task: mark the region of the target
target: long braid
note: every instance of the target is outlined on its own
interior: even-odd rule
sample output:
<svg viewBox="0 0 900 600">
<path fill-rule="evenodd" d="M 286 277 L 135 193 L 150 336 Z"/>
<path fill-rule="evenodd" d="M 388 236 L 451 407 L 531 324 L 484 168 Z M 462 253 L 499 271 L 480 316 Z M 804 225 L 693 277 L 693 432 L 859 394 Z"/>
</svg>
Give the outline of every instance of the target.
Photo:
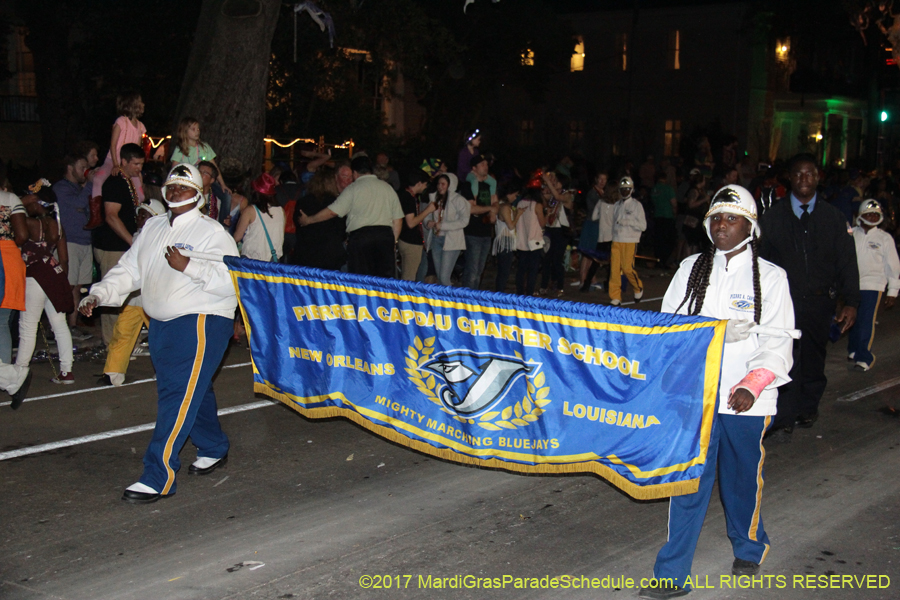
<svg viewBox="0 0 900 600">
<path fill-rule="evenodd" d="M 753 262 L 752 266 L 754 297 L 754 322 L 759 324 L 761 319 L 762 299 L 760 280 L 758 239 L 754 233 L 750 246 L 751 246 Z"/>
<path fill-rule="evenodd" d="M 715 246 L 710 246 L 707 250 L 698 257 L 693 266 L 688 282 L 684 299 L 675 311 L 676 314 L 687 302 L 688 315 L 698 315 L 702 309 L 712 269 L 715 252 Z"/>
</svg>

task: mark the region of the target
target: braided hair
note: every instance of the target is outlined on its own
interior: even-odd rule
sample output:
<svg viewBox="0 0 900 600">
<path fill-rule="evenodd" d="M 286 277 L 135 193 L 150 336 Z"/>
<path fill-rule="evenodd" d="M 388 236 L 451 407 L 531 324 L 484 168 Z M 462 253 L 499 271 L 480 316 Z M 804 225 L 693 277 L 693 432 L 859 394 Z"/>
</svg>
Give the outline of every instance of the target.
<svg viewBox="0 0 900 600">
<path fill-rule="evenodd" d="M 716 250 L 714 246 L 710 246 L 705 252 L 700 255 L 693 265 L 688 281 L 685 296 L 675 311 L 676 314 L 686 303 L 688 315 L 699 315 L 703 305 L 707 289 L 709 285 L 711 271 Z M 754 233 L 750 245 L 752 256 L 752 266 L 754 301 L 754 322 L 760 324 L 762 298 L 759 265 L 759 243 Z"/>
<path fill-rule="evenodd" d="M 681 303 L 675 311 L 676 314 L 687 302 L 687 310 L 689 315 L 695 315 L 699 314 L 702 308 L 709 282 L 715 253 L 715 246 L 709 246 L 697 259 L 692 268 L 688 281 L 685 296 Z"/>
<path fill-rule="evenodd" d="M 762 297 L 760 280 L 759 261 L 759 242 L 754 234 L 750 244 L 752 253 L 752 269 L 754 297 L 754 322 L 759 324 L 761 319 Z"/>
</svg>

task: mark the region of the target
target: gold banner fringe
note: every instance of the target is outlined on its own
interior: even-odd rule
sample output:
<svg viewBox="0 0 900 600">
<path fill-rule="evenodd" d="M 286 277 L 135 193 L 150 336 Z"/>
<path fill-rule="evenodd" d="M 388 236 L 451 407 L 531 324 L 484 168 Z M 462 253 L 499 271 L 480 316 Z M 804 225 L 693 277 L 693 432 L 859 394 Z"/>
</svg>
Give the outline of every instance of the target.
<svg viewBox="0 0 900 600">
<path fill-rule="evenodd" d="M 287 396 L 274 390 L 262 383 L 254 382 L 254 391 L 279 401 L 306 417 L 312 419 L 338 417 L 346 418 L 375 434 L 396 443 L 431 456 L 462 464 L 529 474 L 561 474 L 588 473 L 598 475 L 636 500 L 650 500 L 695 493 L 699 486 L 699 478 L 686 481 L 640 486 L 624 478 L 611 468 L 596 462 L 575 463 L 562 465 L 541 464 L 531 465 L 509 462 L 496 459 L 482 459 L 459 453 L 449 449 L 437 448 L 427 443 L 410 438 L 392 429 L 372 422 L 353 410 L 336 407 L 327 407 L 308 409 L 301 406 Z"/>
</svg>

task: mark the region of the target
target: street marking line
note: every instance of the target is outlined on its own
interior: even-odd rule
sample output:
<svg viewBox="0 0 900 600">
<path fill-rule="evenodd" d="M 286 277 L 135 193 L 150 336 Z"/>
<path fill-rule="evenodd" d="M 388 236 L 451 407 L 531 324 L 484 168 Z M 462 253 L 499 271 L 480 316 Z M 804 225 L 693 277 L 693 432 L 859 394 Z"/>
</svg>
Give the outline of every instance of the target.
<svg viewBox="0 0 900 600">
<path fill-rule="evenodd" d="M 87 443 L 123 436 L 154 429 L 155 422 L 141 425 L 74 438 L 0 453 L 0 461 Z M 219 410 L 217 414 L 222 416 L 280 404 L 279 402 L 272 400 L 263 400 L 255 402 Z"/>
<path fill-rule="evenodd" d="M 847 395 L 840 397 L 835 400 L 838 402 L 853 402 L 862 398 L 872 395 L 900 384 L 900 377 L 897 377 Z"/>
<path fill-rule="evenodd" d="M 113 390 L 118 388 L 151 382 L 155 382 L 156 378 L 148 378 L 126 383 L 120 386 L 100 386 L 41 396 L 25 398 L 25 403 L 40 400 L 76 395 L 89 392 L 104 390 Z M 223 366 L 222 369 L 230 369 L 249 366 L 253 363 L 246 362 Z M 11 401 L 0 402 L 0 407 L 10 405 Z"/>
</svg>

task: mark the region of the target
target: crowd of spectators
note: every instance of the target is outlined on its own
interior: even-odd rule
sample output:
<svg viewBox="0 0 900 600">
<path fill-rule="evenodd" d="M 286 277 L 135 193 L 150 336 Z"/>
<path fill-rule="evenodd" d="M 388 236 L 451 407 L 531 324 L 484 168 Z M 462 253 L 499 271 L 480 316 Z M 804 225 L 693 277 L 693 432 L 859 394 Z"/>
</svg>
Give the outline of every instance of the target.
<svg viewBox="0 0 900 600">
<path fill-rule="evenodd" d="M 386 152 L 360 152 L 341 160 L 317 147 L 306 147 L 297 162 L 282 161 L 253 180 L 247 178 L 253 167 L 221 157 L 201 137 L 202 123 L 190 117 L 181 120 L 175 140 L 150 155 L 142 145 L 144 105 L 139 94 L 122 94 L 105 161 L 100 162 L 100 147 L 92 142 L 79 143 L 63 160 L 65 171 L 35 204 L 25 193 L 27 214 L 11 206 L 6 212 L 5 242 L 20 246 L 30 240 L 47 247 L 67 281 L 71 303 L 51 305 L 43 301 L 54 293 L 38 285 L 30 266 L 27 285 L 10 281 L 14 251 L 4 248 L 6 297 L 0 311 L 0 360 L 9 364 L 6 321 L 27 305 L 46 309 L 61 351 L 90 336 L 69 306 L 79 302 L 81 289 L 112 268 L 134 239 L 137 207 L 154 200 L 165 203 L 160 186 L 170 167 L 182 161 L 196 166 L 202 178 L 206 214 L 231 232 L 245 257 L 318 268 L 534 296 L 581 299 L 598 290 L 609 293 L 594 299 L 618 305 L 628 291 L 636 303 L 642 299 L 643 285 L 634 265 L 673 271 L 683 259 L 710 247 L 702 222 L 717 189 L 736 183 L 753 193 L 760 219 L 791 191 L 789 164 L 741 160 L 737 140 L 731 137 L 715 154 L 706 138 L 697 139 L 695 154 L 684 159 L 619 160 L 614 168 L 591 164 L 579 156 L 567 156 L 523 170 L 489 154 L 482 130 L 472 130 L 463 137 L 455 163 L 436 157 L 404 158 L 402 167 L 395 166 Z M 878 227 L 894 240 L 900 224 L 900 186 L 890 172 L 876 174 L 858 169 L 820 169 L 816 196 L 839 210 L 850 228 L 864 200 L 876 200 L 884 216 Z M 105 308 L 100 319 L 103 345 L 112 343 L 118 311 Z M 73 382 L 68 351 L 57 383 Z M 17 214 L 40 225 L 26 240 Z M 68 327 L 61 327 L 57 314 L 66 315 Z M 30 335 L 34 319 L 29 316 L 25 330 Z M 52 216 L 55 229 L 43 227 Z M 235 337 L 243 331 L 236 322 Z"/>
</svg>

